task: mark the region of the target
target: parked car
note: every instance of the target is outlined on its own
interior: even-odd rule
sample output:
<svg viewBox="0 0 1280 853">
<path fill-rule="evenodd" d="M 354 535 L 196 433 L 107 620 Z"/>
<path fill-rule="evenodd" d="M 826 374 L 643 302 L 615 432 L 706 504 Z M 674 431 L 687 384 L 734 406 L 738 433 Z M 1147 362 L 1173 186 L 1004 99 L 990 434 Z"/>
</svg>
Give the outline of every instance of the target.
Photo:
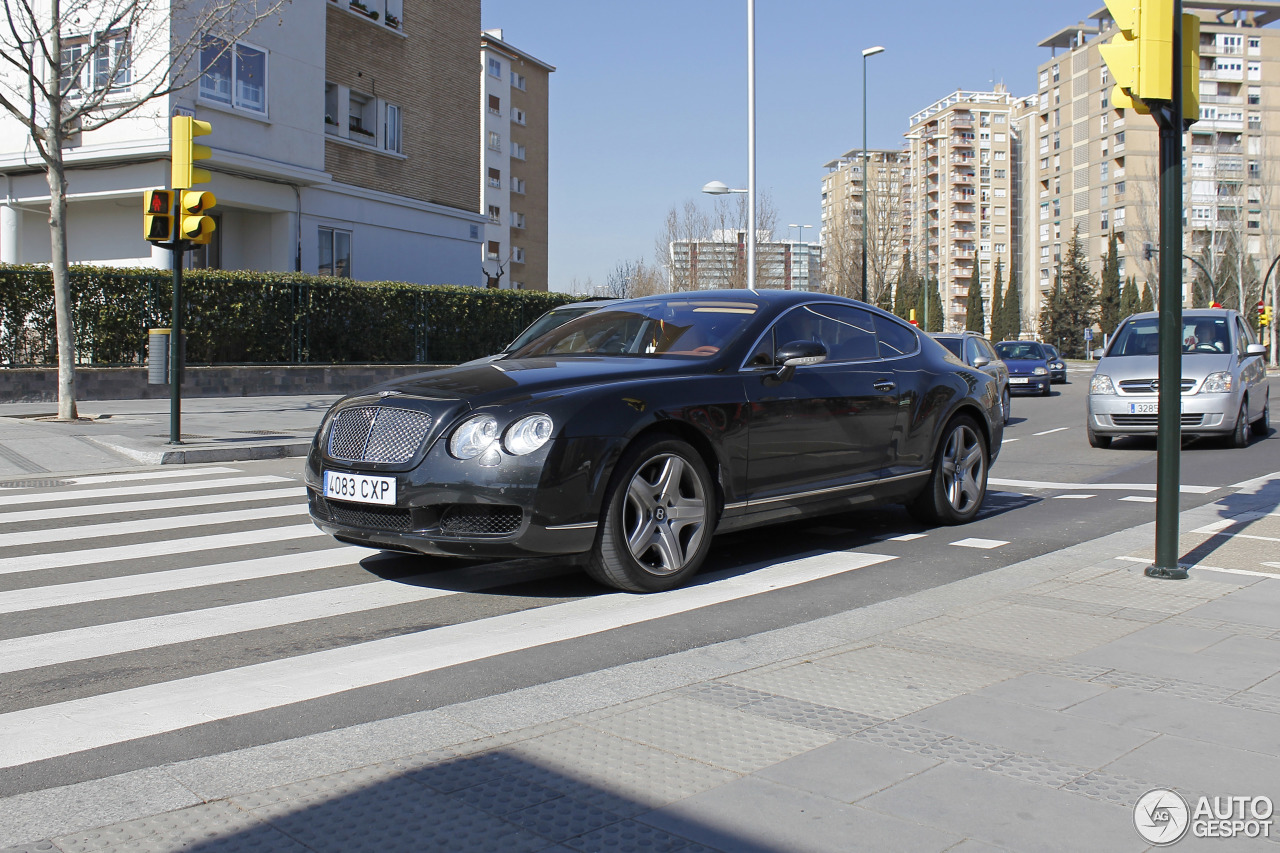
<svg viewBox="0 0 1280 853">
<path fill-rule="evenodd" d="M 1043 396 L 1049 396 L 1051 381 L 1048 364 L 1048 354 L 1043 345 L 1033 341 L 1004 341 L 997 344 L 994 349 L 1007 366 L 1010 374 L 1010 388 L 1015 392 L 1037 393 Z"/>
<path fill-rule="evenodd" d="M 515 339 L 499 352 L 470 361 L 465 364 L 483 364 L 503 358 L 528 343 L 571 320 L 611 303 L 616 300 L 589 300 L 559 306 L 544 313 L 520 333 Z"/>
<path fill-rule="evenodd" d="M 1066 370 L 1066 365 L 1056 347 L 1046 344 L 1042 344 L 1048 356 L 1047 365 L 1049 372 L 1051 384 L 1065 384 L 1067 381 Z"/>
<path fill-rule="evenodd" d="M 1227 435 L 1235 447 L 1248 445 L 1251 430 L 1258 437 L 1269 435 L 1269 382 L 1266 375 L 1265 347 L 1257 342 L 1252 330 L 1240 314 L 1232 309 L 1210 308 L 1182 312 L 1181 431 L 1183 436 Z M 1090 382 L 1086 424 L 1089 443 L 1095 447 L 1109 447 L 1114 437 L 1129 435 L 1154 435 L 1158 432 L 1159 313 L 1150 311 L 1126 318 L 1116 330 Z"/>
<path fill-rule="evenodd" d="M 989 466 L 1000 450 L 1003 431 L 997 380 L 958 363 L 914 327 L 878 309 L 832 295 L 768 290 L 685 292 L 616 302 L 564 324 L 496 362 L 440 369 L 369 388 L 335 402 L 317 430 L 305 467 L 311 517 L 319 528 L 343 542 L 398 551 L 483 558 L 584 554 L 587 572 L 605 584 L 640 593 L 671 588 L 688 579 L 705 559 L 714 533 L 883 502 L 902 502 L 928 523 L 960 524 L 976 517 L 985 496 Z"/>
<path fill-rule="evenodd" d="M 1009 389 L 1009 370 L 997 354 L 989 340 L 975 332 L 966 331 L 954 333 L 933 333 L 932 337 L 936 340 L 961 361 L 969 366 L 980 369 L 996 378 L 999 389 L 1003 424 L 1007 424 L 1011 416 L 1011 393 Z"/>
</svg>

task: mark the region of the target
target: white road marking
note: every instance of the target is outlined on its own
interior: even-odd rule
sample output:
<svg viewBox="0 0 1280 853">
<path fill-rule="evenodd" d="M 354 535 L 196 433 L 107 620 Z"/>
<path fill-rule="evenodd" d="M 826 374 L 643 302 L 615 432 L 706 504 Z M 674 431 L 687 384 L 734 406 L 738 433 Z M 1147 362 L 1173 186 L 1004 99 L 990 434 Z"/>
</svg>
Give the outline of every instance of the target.
<svg viewBox="0 0 1280 853">
<path fill-rule="evenodd" d="M 190 507 L 211 507 L 232 503 L 305 497 L 307 489 L 299 487 L 184 497 L 180 498 L 134 501 L 86 506 L 45 507 L 37 510 L 0 512 L 0 523 L 15 524 L 24 522 L 154 511 L 165 511 Z"/>
<path fill-rule="evenodd" d="M 885 541 L 899 541 L 906 542 L 913 541 L 918 539 L 925 538 L 927 534 L 917 533 L 909 533 L 890 537 L 886 537 Z"/>
<path fill-rule="evenodd" d="M 212 513 L 174 516 L 125 522 L 114 522 L 102 524 L 75 526 L 65 526 L 53 529 L 0 534 L 0 548 L 63 541 L 136 534 L 153 531 L 192 528 L 209 525 L 233 523 L 262 519 L 306 515 L 308 510 L 305 504 L 289 505 Z"/>
<path fill-rule="evenodd" d="M 324 569 L 355 564 L 364 556 L 376 553 L 367 549 L 344 545 L 340 547 L 286 555 L 94 580 L 0 592 L 0 614 L 72 605 L 180 590 Z"/>
<path fill-rule="evenodd" d="M 1131 496 L 1120 497 L 1118 501 L 1123 501 L 1147 503 L 1156 503 L 1158 498 L 1150 496 Z"/>
<path fill-rule="evenodd" d="M 96 475 L 67 478 L 56 478 L 64 485 L 85 485 L 102 483 L 181 478 L 216 474 L 241 473 L 241 469 L 218 467 L 203 468 L 182 466 L 157 471 Z M 2 487 L 6 489 L 33 487 L 22 484 Z"/>
<path fill-rule="evenodd" d="M 1103 490 L 1156 491 L 1156 484 L 1084 483 L 1075 483 L 1044 481 L 1036 481 L 990 478 L 987 483 L 998 486 L 1028 489 L 1075 490 L 1080 489 Z M 1182 485 L 1179 490 L 1184 493 L 1197 494 L 1207 494 L 1217 491 L 1219 487 L 1188 485 Z"/>
<path fill-rule="evenodd" d="M 1232 484 L 1229 488 L 1238 489 L 1242 490 L 1264 486 L 1276 481 L 1280 481 L 1280 471 Z"/>
<path fill-rule="evenodd" d="M 1056 495 L 1052 496 L 1052 499 L 1057 499 L 1080 500 L 1093 498 L 1097 495 L 1089 494 L 1065 494 L 1063 495 Z"/>
<path fill-rule="evenodd" d="M 738 570 L 710 574 L 691 586 L 653 595 L 608 594 L 235 669 L 8 713 L 1 715 L 0 767 L 12 767 L 304 701 L 535 647 L 603 632 L 825 578 L 891 560 L 892 556 L 835 552 L 743 572 Z"/>
<path fill-rule="evenodd" d="M 1009 544 L 1009 541 L 978 538 L 967 538 L 950 543 L 951 545 L 961 547 L 981 549 L 994 549 Z"/>
<path fill-rule="evenodd" d="M 1041 436 L 1067 430 L 1070 428 L 1068 427 L 1060 427 L 1032 434 L 1034 436 Z"/>
<path fill-rule="evenodd" d="M 273 483 L 290 482 L 290 478 L 264 475 L 260 476 L 224 478 L 202 481 L 152 484 L 126 487 L 66 491 L 58 489 L 36 494 L 0 494 L 0 506 L 19 505 L 79 500 L 85 501 L 137 495 L 199 490 Z"/>
<path fill-rule="evenodd" d="M 453 590 L 416 586 L 388 581 L 376 582 L 116 623 L 67 630 L 0 641 L 0 673 L 11 672 L 122 653 L 370 610 L 458 594 Z"/>
<path fill-rule="evenodd" d="M 135 544 L 106 548 L 95 548 L 0 559 L 0 574 L 4 574 L 78 566 L 122 560 L 133 560 L 151 557 L 214 550 L 245 545 L 286 541 L 327 535 L 311 524 L 291 526 L 178 539 L 152 543 Z"/>
<path fill-rule="evenodd" d="M 1021 440 L 1017 438 L 1002 438 L 1002 444 L 1012 443 Z"/>
</svg>

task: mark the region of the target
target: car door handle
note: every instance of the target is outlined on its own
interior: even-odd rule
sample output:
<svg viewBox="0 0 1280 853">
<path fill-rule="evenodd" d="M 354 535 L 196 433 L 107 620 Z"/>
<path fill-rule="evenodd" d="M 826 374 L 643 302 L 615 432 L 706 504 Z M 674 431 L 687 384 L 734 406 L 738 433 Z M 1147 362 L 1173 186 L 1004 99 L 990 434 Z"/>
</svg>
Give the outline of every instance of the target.
<svg viewBox="0 0 1280 853">
<path fill-rule="evenodd" d="M 880 380 L 873 383 L 874 390 L 885 392 L 892 391 L 896 387 L 896 383 L 890 380 Z"/>
</svg>

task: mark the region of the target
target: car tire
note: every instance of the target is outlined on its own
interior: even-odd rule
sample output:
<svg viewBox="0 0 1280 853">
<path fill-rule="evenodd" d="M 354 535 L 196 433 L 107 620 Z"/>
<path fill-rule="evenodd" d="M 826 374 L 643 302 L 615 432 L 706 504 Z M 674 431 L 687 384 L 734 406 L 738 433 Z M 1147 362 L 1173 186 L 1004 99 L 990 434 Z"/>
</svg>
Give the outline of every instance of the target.
<svg viewBox="0 0 1280 853">
<path fill-rule="evenodd" d="M 1248 412 L 1247 399 L 1242 401 L 1241 406 L 1230 441 L 1232 446 L 1236 448 L 1243 448 L 1248 446 L 1250 439 L 1250 425 L 1247 419 Z"/>
<path fill-rule="evenodd" d="M 603 521 L 585 571 L 600 583 L 630 592 L 655 592 L 674 588 L 696 573 L 709 550 L 715 523 L 716 492 L 713 479 L 702 457 L 684 441 L 656 435 L 634 445 L 623 455 L 612 479 L 606 499 Z"/>
<path fill-rule="evenodd" d="M 985 497 L 989 468 L 988 449 L 976 421 L 968 415 L 955 416 L 947 426 L 935 451 L 932 472 L 924 489 L 908 506 L 909 512 L 920 521 L 929 524 L 961 524 L 972 520 L 977 514 Z"/>
<path fill-rule="evenodd" d="M 1003 424 L 1007 425 L 1011 417 L 1011 392 L 1007 386 L 1003 392 L 1001 402 L 1002 410 Z"/>
<path fill-rule="evenodd" d="M 1040 396 L 1050 396 L 1051 392 L 1051 382 L 1045 384 L 1040 392 Z"/>
<path fill-rule="evenodd" d="M 1269 398 L 1265 401 L 1261 416 L 1250 425 L 1254 436 L 1261 438 L 1268 437 L 1270 433 L 1269 412 Z"/>
<path fill-rule="evenodd" d="M 1101 435 L 1096 433 L 1091 426 L 1086 426 L 1088 441 L 1091 447 L 1104 449 L 1111 447 L 1113 437 L 1108 435 Z"/>
</svg>

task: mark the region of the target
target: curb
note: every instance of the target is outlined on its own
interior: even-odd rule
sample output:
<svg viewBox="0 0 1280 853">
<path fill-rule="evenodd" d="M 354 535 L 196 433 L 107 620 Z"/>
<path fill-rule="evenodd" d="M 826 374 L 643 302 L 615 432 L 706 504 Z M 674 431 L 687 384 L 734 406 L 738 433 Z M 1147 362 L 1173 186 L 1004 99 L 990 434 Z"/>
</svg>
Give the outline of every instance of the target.
<svg viewBox="0 0 1280 853">
<path fill-rule="evenodd" d="M 185 445 L 173 448 L 166 447 L 156 448 L 142 446 L 121 436 L 110 436 L 98 437 L 84 436 L 86 441 L 127 457 L 146 465 L 159 465 L 237 462 L 284 458 L 305 457 L 310 449 L 311 441 L 305 440 L 249 446 L 227 446 Z"/>
</svg>

